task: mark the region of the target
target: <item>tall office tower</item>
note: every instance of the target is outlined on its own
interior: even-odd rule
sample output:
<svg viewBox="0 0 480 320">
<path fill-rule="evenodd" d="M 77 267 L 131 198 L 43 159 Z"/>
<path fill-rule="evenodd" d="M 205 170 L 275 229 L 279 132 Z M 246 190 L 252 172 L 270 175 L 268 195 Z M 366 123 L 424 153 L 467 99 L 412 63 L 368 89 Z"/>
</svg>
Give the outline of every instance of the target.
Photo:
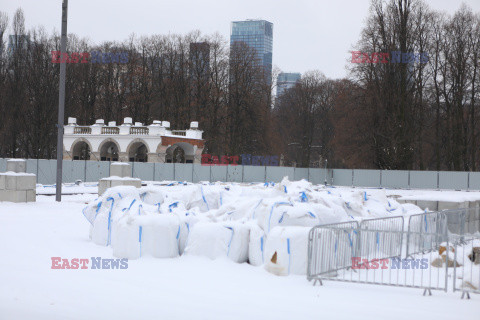
<svg viewBox="0 0 480 320">
<path fill-rule="evenodd" d="M 283 73 L 283 72 L 278 75 L 277 82 L 277 98 L 279 97 L 289 89 L 294 87 L 297 82 L 301 80 L 301 74 L 299 73 Z"/>
<path fill-rule="evenodd" d="M 29 35 L 9 35 L 8 42 L 7 50 L 8 56 L 12 56 L 14 52 L 19 49 L 23 50 L 27 50 L 30 40 Z"/>
<path fill-rule="evenodd" d="M 236 21 L 232 22 L 231 29 L 230 47 L 233 48 L 236 43 L 244 43 L 255 50 L 255 58 L 257 65 L 263 66 L 269 83 L 271 83 L 272 69 L 273 32 L 273 23 L 263 20 L 248 20 L 244 21 Z"/>
<path fill-rule="evenodd" d="M 195 80 L 207 80 L 208 78 L 210 66 L 210 44 L 206 42 L 201 42 L 197 43 L 190 43 L 189 60 L 190 58 L 190 73 L 191 77 Z"/>
</svg>

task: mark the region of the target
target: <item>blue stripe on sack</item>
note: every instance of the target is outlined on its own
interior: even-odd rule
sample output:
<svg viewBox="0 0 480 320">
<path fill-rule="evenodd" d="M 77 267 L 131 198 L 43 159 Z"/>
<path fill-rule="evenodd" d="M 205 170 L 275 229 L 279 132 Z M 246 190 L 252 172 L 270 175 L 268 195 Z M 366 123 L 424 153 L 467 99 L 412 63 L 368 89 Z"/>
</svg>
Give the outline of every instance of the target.
<svg viewBox="0 0 480 320">
<path fill-rule="evenodd" d="M 288 187 L 284 186 L 284 192 L 287 193 L 287 188 Z"/>
<path fill-rule="evenodd" d="M 368 200 L 367 197 L 367 193 L 365 190 L 364 195 L 364 200 L 367 201 Z"/>
<path fill-rule="evenodd" d="M 142 226 L 139 226 L 139 250 L 140 250 L 139 255 L 141 258 L 142 246 L 142 230 L 143 230 Z"/>
<path fill-rule="evenodd" d="M 202 198 L 204 202 L 207 206 L 207 210 L 209 211 L 209 209 L 210 211 L 209 206 L 204 195 L 203 188 L 203 186 L 201 186 L 201 190 Z"/>
<path fill-rule="evenodd" d="M 269 217 L 268 226 L 268 232 L 270 232 L 271 220 L 271 219 L 273 212 L 274 208 L 278 205 L 283 204 L 291 205 L 291 203 L 287 202 L 277 202 L 272 205 Z"/>
<path fill-rule="evenodd" d="M 102 201 L 100 201 L 97 206 L 96 212 L 96 216 L 97 215 L 102 205 Z"/>
<path fill-rule="evenodd" d="M 175 202 L 169 205 L 169 212 L 172 212 L 172 208 L 177 208 L 178 206 L 178 202 L 179 201 Z"/>
<path fill-rule="evenodd" d="M 301 202 L 308 202 L 308 198 L 305 193 L 306 192 L 300 192 L 300 198 Z"/>
<path fill-rule="evenodd" d="M 315 216 L 312 212 L 308 211 L 308 213 L 312 218 L 316 218 L 316 214 Z"/>
<path fill-rule="evenodd" d="M 230 249 L 231 245 L 233 239 L 234 231 L 232 227 L 226 227 L 226 228 L 231 230 L 232 232 L 232 233 L 228 246 L 227 252 L 227 256 L 229 256 Z"/>
<path fill-rule="evenodd" d="M 106 200 L 109 201 L 111 200 L 112 202 L 109 213 L 108 218 L 108 229 L 107 246 L 110 245 L 111 241 L 111 217 L 112 211 L 114 204 L 114 198 L 110 197 Z"/>
<path fill-rule="evenodd" d="M 158 205 L 158 212 L 161 213 L 160 207 L 161 205 L 161 203 L 158 203 L 154 205 Z"/>
<path fill-rule="evenodd" d="M 263 250 L 264 244 L 264 239 L 263 235 L 260 239 L 260 245 L 262 256 L 262 264 L 264 261 L 264 248 Z"/>
<path fill-rule="evenodd" d="M 143 209 L 143 205 L 139 205 L 138 210 L 138 215 L 141 215 L 140 209 Z"/>
<path fill-rule="evenodd" d="M 177 233 L 176 238 L 178 241 L 180 234 L 180 227 L 179 225 Z"/>
<path fill-rule="evenodd" d="M 376 236 L 377 251 L 378 249 L 379 251 L 379 234 L 377 231 Z"/>
<path fill-rule="evenodd" d="M 427 232 L 427 217 L 425 214 L 424 218 L 425 224 L 425 232 Z"/>
<path fill-rule="evenodd" d="M 261 203 L 263 200 L 264 199 L 260 199 L 260 200 L 256 206 L 255 207 L 253 212 L 252 219 L 256 218 L 255 217 L 255 213 L 257 208 Z"/>
<path fill-rule="evenodd" d="M 284 218 L 285 212 L 284 212 L 278 222 L 278 223 L 282 223 Z"/>
<path fill-rule="evenodd" d="M 119 193 L 118 194 L 121 200 L 122 199 L 123 199 L 122 195 Z"/>
<path fill-rule="evenodd" d="M 287 250 L 289 258 L 288 273 L 289 275 L 290 273 L 291 257 L 290 244 L 290 240 L 291 239 L 287 238 Z"/>
</svg>

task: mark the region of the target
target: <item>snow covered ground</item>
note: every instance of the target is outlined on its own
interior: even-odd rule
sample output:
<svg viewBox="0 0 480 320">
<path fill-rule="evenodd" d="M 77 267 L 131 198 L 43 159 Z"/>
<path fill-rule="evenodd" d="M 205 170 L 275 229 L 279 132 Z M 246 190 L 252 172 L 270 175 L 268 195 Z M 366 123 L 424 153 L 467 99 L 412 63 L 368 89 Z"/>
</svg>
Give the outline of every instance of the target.
<svg viewBox="0 0 480 320">
<path fill-rule="evenodd" d="M 332 282 L 326 281 L 323 287 L 314 287 L 301 275 L 279 277 L 267 272 L 263 267 L 255 267 L 246 263 L 238 264 L 225 257 L 214 260 L 202 256 L 188 255 L 167 259 L 159 259 L 147 256 L 134 260 L 129 260 L 127 269 L 100 270 L 86 269 L 51 269 L 53 257 L 88 259 L 99 257 L 105 259 L 114 258 L 112 248 L 96 245 L 89 238 L 90 223 L 83 216 L 82 211 L 88 203 L 92 203 L 98 196 L 84 192 L 96 187 L 79 186 L 73 193 L 85 193 L 65 196 L 62 203 L 56 203 L 53 196 L 37 195 L 37 203 L 22 204 L 0 203 L 0 241 L 3 258 L 0 262 L 0 319 L 143 319 L 147 318 L 174 319 L 359 319 L 383 318 L 398 319 L 412 318 L 435 319 L 479 319 L 478 296 L 473 294 L 471 301 L 460 300 L 460 294 L 434 291 L 432 297 L 423 297 L 420 289 L 399 288 Z M 375 197 L 374 193 L 383 191 L 367 190 L 367 196 Z M 363 190 L 356 188 L 355 198 L 361 197 Z M 216 211 L 218 220 L 228 213 Z M 414 191 L 402 191 L 406 195 Z M 378 205 L 370 207 L 373 211 Z"/>
</svg>

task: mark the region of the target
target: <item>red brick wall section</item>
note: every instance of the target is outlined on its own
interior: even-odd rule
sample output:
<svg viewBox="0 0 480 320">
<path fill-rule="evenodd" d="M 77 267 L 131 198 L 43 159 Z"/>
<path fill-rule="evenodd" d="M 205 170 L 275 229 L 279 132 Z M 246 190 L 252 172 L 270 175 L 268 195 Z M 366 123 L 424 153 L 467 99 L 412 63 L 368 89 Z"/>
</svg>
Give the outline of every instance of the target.
<svg viewBox="0 0 480 320">
<path fill-rule="evenodd" d="M 204 140 L 194 139 L 184 138 L 170 137 L 166 136 L 162 136 L 162 145 L 165 146 L 173 145 L 176 143 L 181 142 L 185 142 L 198 147 L 199 148 L 203 148 L 204 146 Z"/>
</svg>

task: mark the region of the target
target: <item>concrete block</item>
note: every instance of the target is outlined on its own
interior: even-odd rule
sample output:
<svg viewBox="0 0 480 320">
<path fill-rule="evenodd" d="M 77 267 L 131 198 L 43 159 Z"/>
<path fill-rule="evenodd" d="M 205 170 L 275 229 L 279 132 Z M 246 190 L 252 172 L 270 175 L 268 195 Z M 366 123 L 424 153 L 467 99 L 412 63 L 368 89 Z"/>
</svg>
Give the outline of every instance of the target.
<svg viewBox="0 0 480 320">
<path fill-rule="evenodd" d="M 26 202 L 36 202 L 36 190 L 26 190 Z"/>
<path fill-rule="evenodd" d="M 98 190 L 98 195 L 102 195 L 109 187 L 110 189 L 111 184 L 111 180 L 101 179 L 100 181 L 99 179 Z"/>
<path fill-rule="evenodd" d="M 7 166 L 6 171 L 9 172 L 9 171 L 19 173 L 25 173 L 26 171 L 26 161 L 23 159 L 9 159 L 11 160 L 7 160 Z"/>
<path fill-rule="evenodd" d="M 417 200 L 405 199 L 397 199 L 397 202 L 401 204 L 410 203 L 416 205 L 417 205 Z"/>
<path fill-rule="evenodd" d="M 125 177 L 131 177 L 131 171 L 132 173 L 131 165 L 127 163 L 112 163 L 110 167 L 110 176 Z"/>
<path fill-rule="evenodd" d="M 137 188 L 140 188 L 141 186 L 141 181 L 140 179 L 132 178 L 131 179 L 113 180 L 111 182 L 111 187 L 122 186 L 133 186 Z"/>
<path fill-rule="evenodd" d="M 444 201 L 439 201 L 438 204 L 438 211 L 448 210 L 463 209 L 468 208 L 469 206 L 469 202 L 467 201 L 458 202 Z"/>
<path fill-rule="evenodd" d="M 34 175 L 9 175 L 8 172 L 5 176 L 5 189 L 10 190 L 35 190 L 36 188 L 36 176 Z"/>
<path fill-rule="evenodd" d="M 3 201 L 12 202 L 16 203 L 27 202 L 27 191 L 7 190 L 0 190 L 0 202 Z"/>
<path fill-rule="evenodd" d="M 417 200 L 416 203 L 417 206 L 424 210 L 429 209 L 427 210 L 434 211 L 438 211 L 438 201 L 421 200 Z"/>
<path fill-rule="evenodd" d="M 6 178 L 5 174 L 0 174 L 0 190 L 6 189 Z"/>
<path fill-rule="evenodd" d="M 141 179 L 134 178 L 126 179 L 115 179 L 105 178 L 100 180 L 99 181 L 98 190 L 98 194 L 101 195 L 109 188 L 119 186 L 133 186 L 137 188 L 140 188 L 142 183 Z"/>
</svg>

